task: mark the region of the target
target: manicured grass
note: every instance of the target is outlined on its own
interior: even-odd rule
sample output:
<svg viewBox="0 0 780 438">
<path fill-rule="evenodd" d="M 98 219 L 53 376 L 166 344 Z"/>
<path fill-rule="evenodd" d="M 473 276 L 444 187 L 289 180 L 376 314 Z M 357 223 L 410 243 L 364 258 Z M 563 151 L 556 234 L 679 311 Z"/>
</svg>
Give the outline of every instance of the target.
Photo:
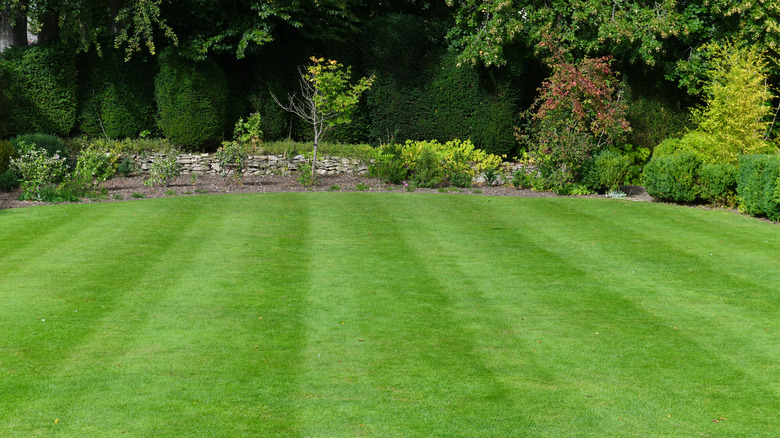
<svg viewBox="0 0 780 438">
<path fill-rule="evenodd" d="M 682 436 L 777 436 L 780 429 L 780 227 L 729 212 L 601 199 L 545 198 L 501 198 L 390 193 L 303 193 L 169 198 L 110 204 L 53 206 L 0 211 L 0 436 L 338 436 Z"/>
</svg>

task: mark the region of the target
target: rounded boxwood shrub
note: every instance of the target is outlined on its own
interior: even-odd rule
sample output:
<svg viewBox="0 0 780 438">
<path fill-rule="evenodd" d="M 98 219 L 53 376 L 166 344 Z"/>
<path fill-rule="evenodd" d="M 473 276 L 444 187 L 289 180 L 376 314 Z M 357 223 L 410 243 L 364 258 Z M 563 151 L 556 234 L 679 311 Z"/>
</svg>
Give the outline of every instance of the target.
<svg viewBox="0 0 780 438">
<path fill-rule="evenodd" d="M 12 47 L 5 50 L 0 58 L 0 74 L 8 83 L 6 92 L 10 95 L 11 114 L 6 113 L 7 120 L 0 120 L 0 125 L 8 124 L 4 135 L 12 135 L 36 132 L 47 132 L 66 137 L 75 127 L 77 104 L 77 88 L 75 58 L 75 50 L 59 43 L 36 46 L 22 47 Z"/>
<path fill-rule="evenodd" d="M 595 191 L 600 192 L 618 190 L 627 180 L 632 163 L 631 157 L 612 150 L 606 150 L 595 155 L 585 167 L 583 182 L 587 187 Z"/>
<path fill-rule="evenodd" d="M 702 163 L 700 156 L 692 151 L 682 151 L 676 154 L 667 156 L 654 156 L 644 168 L 643 180 L 647 193 L 657 199 L 682 203 L 690 203 L 695 201 L 699 196 L 700 187 L 697 183 L 699 169 Z"/>
<path fill-rule="evenodd" d="M 159 113 L 159 126 L 165 136 L 174 143 L 190 149 L 216 145 L 222 140 L 223 129 L 226 122 L 226 107 L 228 92 L 227 80 L 225 74 L 213 60 L 194 62 L 183 58 L 175 53 L 171 48 L 160 54 L 160 69 L 155 79 L 155 95 Z"/>
</svg>

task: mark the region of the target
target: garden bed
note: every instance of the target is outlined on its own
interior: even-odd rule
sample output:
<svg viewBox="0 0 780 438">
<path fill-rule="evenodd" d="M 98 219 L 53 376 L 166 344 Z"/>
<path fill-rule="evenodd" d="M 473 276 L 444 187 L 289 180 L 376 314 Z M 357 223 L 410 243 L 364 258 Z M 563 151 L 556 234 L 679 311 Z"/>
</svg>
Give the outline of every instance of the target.
<svg viewBox="0 0 780 438">
<path fill-rule="evenodd" d="M 373 178 L 348 176 L 344 175 L 319 177 L 316 185 L 312 187 L 303 187 L 294 176 L 263 175 L 245 177 L 242 184 L 233 184 L 216 175 L 200 175 L 194 182 L 189 174 L 177 178 L 167 187 L 148 187 L 143 184 L 143 178 L 139 176 L 114 178 L 103 184 L 107 191 L 99 197 L 83 199 L 83 202 L 113 202 L 161 197 L 235 193 L 257 193 L 351 191 L 379 192 L 406 191 L 405 186 L 382 183 L 379 179 Z M 518 190 L 510 186 L 492 186 L 480 185 L 472 188 L 462 189 L 451 187 L 436 189 L 415 188 L 414 193 L 435 193 L 504 196 L 539 197 L 553 197 L 559 195 L 549 192 L 541 192 L 525 189 Z M 45 204 L 40 202 L 18 201 L 19 189 L 11 192 L 0 192 L 0 209 L 24 207 Z M 640 190 L 638 193 L 630 193 L 628 199 L 649 201 L 653 199 Z M 603 195 L 589 195 L 596 197 Z"/>
</svg>

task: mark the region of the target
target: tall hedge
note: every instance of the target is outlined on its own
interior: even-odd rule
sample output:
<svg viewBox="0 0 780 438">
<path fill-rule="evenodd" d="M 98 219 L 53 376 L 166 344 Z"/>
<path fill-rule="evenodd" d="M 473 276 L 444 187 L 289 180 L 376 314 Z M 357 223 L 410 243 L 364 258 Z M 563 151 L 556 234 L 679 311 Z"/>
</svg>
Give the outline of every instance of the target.
<svg viewBox="0 0 780 438">
<path fill-rule="evenodd" d="M 513 130 L 518 112 L 515 106 L 516 100 L 506 86 L 487 87 L 480 70 L 470 65 L 458 66 L 456 57 L 439 44 L 436 35 L 431 33 L 423 19 L 412 15 L 393 14 L 376 18 L 365 26 L 362 49 L 366 70 L 376 74 L 376 81 L 367 94 L 367 105 L 370 121 L 370 135 L 373 141 L 435 140 L 471 139 L 477 147 L 491 153 L 501 154 L 514 152 L 515 144 Z"/>
<path fill-rule="evenodd" d="M 739 169 L 737 185 L 737 191 L 741 210 L 755 216 L 764 216 L 774 221 L 780 221 L 780 156 L 774 155 L 746 155 L 739 158 Z"/>
<path fill-rule="evenodd" d="M 156 128 L 155 124 L 156 106 L 154 100 L 154 80 L 158 65 L 151 60 L 138 55 L 126 63 L 122 51 L 106 50 L 101 58 L 90 52 L 79 57 L 80 79 L 78 127 L 81 132 L 91 136 L 106 136 L 114 138 L 136 137 L 141 131 L 148 130 L 153 132 Z"/>
<path fill-rule="evenodd" d="M 77 77 L 74 50 L 59 44 L 23 47 L 12 47 L 5 50 L 0 58 L 0 74 L 7 83 L 3 98 L 8 99 L 10 94 L 10 108 L 0 114 L 0 137 L 39 132 L 65 136 L 71 133 L 75 125 L 77 105 Z"/>
<path fill-rule="evenodd" d="M 168 49 L 159 56 L 160 69 L 155 79 L 155 96 L 158 107 L 159 126 L 164 135 L 173 142 L 187 148 L 196 149 L 217 144 L 223 137 L 223 131 L 226 120 L 226 109 L 228 88 L 226 76 L 217 63 L 209 59 L 199 62 L 194 62 L 183 58 L 176 54 L 174 50 Z"/>
</svg>

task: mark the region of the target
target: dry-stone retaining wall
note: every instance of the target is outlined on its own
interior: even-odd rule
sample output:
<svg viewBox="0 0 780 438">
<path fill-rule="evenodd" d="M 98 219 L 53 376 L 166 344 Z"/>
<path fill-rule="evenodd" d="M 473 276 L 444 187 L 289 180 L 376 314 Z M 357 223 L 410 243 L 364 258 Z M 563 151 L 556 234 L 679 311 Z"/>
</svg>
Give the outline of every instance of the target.
<svg viewBox="0 0 780 438">
<path fill-rule="evenodd" d="M 311 164 L 310 160 L 301 154 L 290 158 L 284 156 L 266 155 L 250 156 L 247 171 L 247 175 L 287 175 L 298 170 L 299 166 Z M 364 176 L 368 174 L 368 168 L 370 164 L 360 160 L 336 157 L 319 156 L 317 160 L 316 171 L 319 175 L 343 175 L 343 174 Z M 177 161 L 182 167 L 182 174 L 211 174 L 220 172 L 220 165 L 213 154 L 204 153 L 202 154 L 181 154 L 177 156 Z M 524 169 L 529 172 L 534 170 L 521 163 L 505 162 L 501 165 L 502 174 L 510 177 L 516 170 Z M 156 159 L 159 155 L 152 155 L 147 157 L 137 156 L 132 157 L 143 174 L 148 172 L 149 164 Z M 484 182 L 484 175 L 475 176 L 475 182 Z M 507 182 L 503 179 L 499 179 L 498 183 L 503 184 Z"/>
<path fill-rule="evenodd" d="M 298 170 L 300 165 L 310 165 L 311 161 L 302 155 L 297 155 L 291 158 L 283 156 L 266 155 L 249 156 L 247 171 L 247 175 L 268 175 L 272 174 L 285 175 Z M 321 175 L 338 175 L 342 174 L 359 175 L 367 175 L 369 164 L 355 159 L 322 156 L 317 158 L 316 172 Z M 221 169 L 218 161 L 213 154 L 202 153 L 204 154 L 179 154 L 176 161 L 182 166 L 182 173 L 187 174 L 194 173 L 198 174 L 219 173 Z M 142 173 L 147 173 L 150 164 L 159 156 L 152 155 L 147 157 L 135 156 L 133 158 Z"/>
</svg>

